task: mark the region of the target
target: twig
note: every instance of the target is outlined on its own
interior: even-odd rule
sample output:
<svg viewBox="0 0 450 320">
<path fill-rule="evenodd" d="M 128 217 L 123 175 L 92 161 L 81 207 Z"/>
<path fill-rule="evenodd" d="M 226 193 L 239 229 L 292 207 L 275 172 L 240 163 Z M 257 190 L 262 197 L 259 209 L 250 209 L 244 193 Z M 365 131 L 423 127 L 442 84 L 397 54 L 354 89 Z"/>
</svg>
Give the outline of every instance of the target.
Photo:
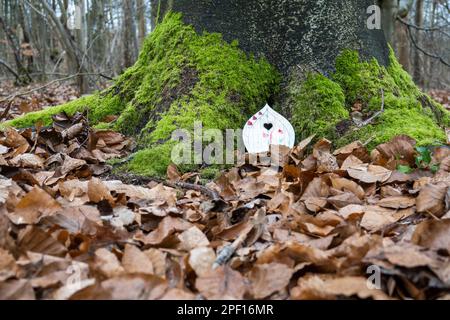
<svg viewBox="0 0 450 320">
<path fill-rule="evenodd" d="M 418 45 L 416 40 L 413 36 L 411 30 L 411 28 L 420 28 L 418 27 L 410 24 L 406 22 L 401 19 L 398 20 L 404 23 L 407 27 L 408 34 L 414 47 L 425 55 L 440 61 L 443 64 L 448 67 L 450 67 L 450 63 L 446 61 L 440 56 L 429 52 L 424 49 Z M 449 37 L 450 37 L 450 35 L 443 33 L 444 34 Z"/>
<path fill-rule="evenodd" d="M 231 258 L 234 254 L 242 245 L 246 239 L 251 230 L 253 229 L 254 225 L 251 224 L 242 232 L 241 233 L 237 239 L 235 239 L 233 243 L 223 248 L 219 253 L 213 265 L 213 269 L 215 269 L 221 266 L 226 264 Z"/>
<path fill-rule="evenodd" d="M 381 115 L 383 113 L 384 113 L 385 100 L 384 91 L 385 90 L 381 89 L 382 101 L 381 106 L 381 110 L 375 113 L 373 116 L 359 124 L 358 127 L 359 128 L 361 128 L 368 125 L 369 124 L 375 119 Z"/>
<path fill-rule="evenodd" d="M 175 182 L 163 181 L 162 183 L 166 186 L 173 188 L 178 188 L 192 190 L 200 192 L 211 199 L 213 201 L 219 201 L 222 199 L 221 198 L 217 192 L 206 187 L 201 185 L 194 184 L 182 182 Z"/>
</svg>

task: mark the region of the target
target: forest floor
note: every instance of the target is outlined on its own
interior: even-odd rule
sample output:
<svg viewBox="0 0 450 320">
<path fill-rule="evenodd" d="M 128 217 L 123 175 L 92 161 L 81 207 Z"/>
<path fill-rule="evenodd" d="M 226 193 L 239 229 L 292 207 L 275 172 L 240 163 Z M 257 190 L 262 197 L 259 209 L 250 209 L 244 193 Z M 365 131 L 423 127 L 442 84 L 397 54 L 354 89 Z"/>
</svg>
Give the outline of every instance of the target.
<svg viewBox="0 0 450 320">
<path fill-rule="evenodd" d="M 167 168 L 167 182 L 125 174 L 113 174 L 107 160 L 126 156 L 134 146 L 133 140 L 113 131 L 98 131 L 91 128 L 84 114 L 69 115 L 55 115 L 53 126 L 21 130 L 9 129 L 0 135 L 0 299 L 337 299 L 344 298 L 377 299 L 450 299 L 450 149 L 448 145 L 430 148 L 417 148 L 413 139 L 401 135 L 370 152 L 358 141 L 337 150 L 332 150 L 332 142 L 325 140 L 312 144 L 312 138 L 303 141 L 291 150 L 279 150 L 280 167 L 243 165 L 226 170 L 214 181 L 202 186 L 196 172 L 181 174 L 173 164 Z M 12 108 L 11 116 L 52 103 L 58 104 L 77 95 L 69 88 L 60 85 L 56 98 L 54 89 L 21 97 Z M 448 102 L 448 95 L 441 92 L 437 96 Z M 0 95 L 10 95 L 10 91 L 4 86 Z"/>
</svg>

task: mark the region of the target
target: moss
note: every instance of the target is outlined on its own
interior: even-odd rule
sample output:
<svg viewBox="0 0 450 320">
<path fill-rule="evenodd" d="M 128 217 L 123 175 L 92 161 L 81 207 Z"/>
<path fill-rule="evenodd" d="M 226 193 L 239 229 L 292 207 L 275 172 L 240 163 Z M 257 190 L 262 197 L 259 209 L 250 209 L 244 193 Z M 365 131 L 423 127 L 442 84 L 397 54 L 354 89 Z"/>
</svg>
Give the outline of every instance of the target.
<svg viewBox="0 0 450 320">
<path fill-rule="evenodd" d="M 412 101 L 408 99 L 396 99 L 395 103 L 401 103 L 395 108 L 386 109 L 384 113 L 379 117 L 374 125 L 368 125 L 362 128 L 351 130 L 337 141 L 337 145 L 341 146 L 356 140 L 360 140 L 367 143 L 370 150 L 380 144 L 390 140 L 394 136 L 402 134 L 406 134 L 417 140 L 419 146 L 440 144 L 447 140 L 443 129 L 437 126 L 431 115 L 424 114 L 422 107 L 417 101 Z"/>
<path fill-rule="evenodd" d="M 100 128 L 108 128 L 112 126 L 101 122 L 108 115 L 119 115 L 113 126 L 123 133 L 135 136 L 140 150 L 126 169 L 142 174 L 155 175 L 163 175 L 170 161 L 171 135 L 175 129 L 182 128 L 192 132 L 195 121 L 202 121 L 204 128 L 229 129 L 241 127 L 248 117 L 259 109 L 277 89 L 280 78 L 279 74 L 265 59 L 257 59 L 239 50 L 237 42 L 228 43 L 223 40 L 220 34 L 197 34 L 193 27 L 184 24 L 179 14 L 169 13 L 145 41 L 137 62 L 117 79 L 112 87 L 100 93 L 60 106 L 36 113 L 27 115 L 9 123 L 18 127 L 29 126 L 42 119 L 49 124 L 52 115 L 63 110 L 73 113 L 83 107 L 88 109 L 90 122 Z"/>
<path fill-rule="evenodd" d="M 131 170 L 147 174 L 164 173 L 170 157 L 169 141 L 174 130 L 183 128 L 193 133 L 194 121 L 201 121 L 204 130 L 212 128 L 217 129 L 238 128 L 242 126 L 251 114 L 257 111 L 276 90 L 279 79 L 279 75 L 271 65 L 264 60 L 258 60 L 240 50 L 237 42 L 227 44 L 219 34 L 197 34 L 192 27 L 183 24 L 179 15 L 169 14 L 147 39 L 137 65 L 146 69 L 142 84 L 137 89 L 133 98 L 117 121 L 117 128 L 123 132 L 137 136 L 139 146 L 147 149 L 138 153 L 129 166 Z M 187 171 L 191 166 L 184 166 Z"/>
<path fill-rule="evenodd" d="M 373 147 L 390 139 L 394 136 L 400 134 L 408 134 L 417 140 L 419 145 L 441 143 L 446 141 L 443 128 L 450 125 L 449 112 L 440 105 L 421 92 L 419 88 L 415 85 L 410 76 L 400 65 L 391 49 L 390 63 L 387 68 L 379 65 L 375 59 L 368 61 L 362 61 L 356 51 L 345 51 L 336 59 L 336 70 L 327 82 L 322 75 L 307 76 L 306 81 L 291 85 L 290 98 L 293 115 L 293 123 L 297 132 L 303 138 L 313 133 L 320 137 L 327 137 L 334 141 L 338 147 L 357 139 L 369 142 L 369 147 Z M 376 112 L 380 111 L 382 104 L 385 111 L 368 125 L 358 129 L 347 115 L 356 110 L 361 112 L 364 120 L 372 117 Z M 345 101 L 341 100 L 344 94 Z"/>
<path fill-rule="evenodd" d="M 345 106 L 345 97 L 342 88 L 336 83 L 320 74 L 309 73 L 305 81 L 298 83 L 295 82 L 291 84 L 290 89 L 292 119 L 292 123 L 296 130 L 299 141 L 313 134 L 320 133 L 329 137 L 334 131 L 336 126 L 341 120 L 349 117 L 349 113 Z"/>
</svg>

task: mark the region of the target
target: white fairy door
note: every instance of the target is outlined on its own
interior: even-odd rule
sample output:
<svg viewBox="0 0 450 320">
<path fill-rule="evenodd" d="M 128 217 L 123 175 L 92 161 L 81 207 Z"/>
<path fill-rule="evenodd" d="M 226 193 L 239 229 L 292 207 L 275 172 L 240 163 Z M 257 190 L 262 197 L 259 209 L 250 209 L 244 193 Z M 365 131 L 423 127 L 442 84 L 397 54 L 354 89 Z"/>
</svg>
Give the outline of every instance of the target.
<svg viewBox="0 0 450 320">
<path fill-rule="evenodd" d="M 289 121 L 266 104 L 266 106 L 251 118 L 249 120 L 246 124 L 243 130 L 243 141 L 248 152 L 252 154 L 257 153 L 264 153 L 270 151 L 270 145 L 282 145 L 291 148 L 294 146 L 295 140 L 295 133 L 293 128 Z"/>
</svg>

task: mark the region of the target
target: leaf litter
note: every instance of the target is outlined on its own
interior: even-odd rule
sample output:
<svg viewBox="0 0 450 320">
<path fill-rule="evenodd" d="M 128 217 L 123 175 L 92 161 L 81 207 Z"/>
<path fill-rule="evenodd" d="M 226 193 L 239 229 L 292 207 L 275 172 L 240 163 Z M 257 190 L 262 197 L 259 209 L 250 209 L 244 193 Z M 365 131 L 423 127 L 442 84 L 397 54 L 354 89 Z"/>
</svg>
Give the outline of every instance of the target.
<svg viewBox="0 0 450 320">
<path fill-rule="evenodd" d="M 181 174 L 173 164 L 167 168 L 167 182 L 141 178 L 139 186 L 112 179 L 107 160 L 127 156 L 134 148 L 133 140 L 113 131 L 91 129 L 85 114 L 58 114 L 50 127 L 37 126 L 24 130 L 7 129 L 0 136 L 0 299 L 364 299 L 447 299 L 450 292 L 450 153 L 447 146 L 435 147 L 426 166 L 416 160 L 420 155 L 412 138 L 399 136 L 369 152 L 359 140 L 333 152 L 331 142 L 323 139 L 312 145 L 314 137 L 310 137 L 290 150 L 282 149 L 276 156 L 283 160 L 278 168 L 263 165 L 235 167 L 225 171 L 214 181 L 201 186 L 196 173 Z M 376 270 L 377 286 L 371 286 L 371 270 Z"/>
</svg>

